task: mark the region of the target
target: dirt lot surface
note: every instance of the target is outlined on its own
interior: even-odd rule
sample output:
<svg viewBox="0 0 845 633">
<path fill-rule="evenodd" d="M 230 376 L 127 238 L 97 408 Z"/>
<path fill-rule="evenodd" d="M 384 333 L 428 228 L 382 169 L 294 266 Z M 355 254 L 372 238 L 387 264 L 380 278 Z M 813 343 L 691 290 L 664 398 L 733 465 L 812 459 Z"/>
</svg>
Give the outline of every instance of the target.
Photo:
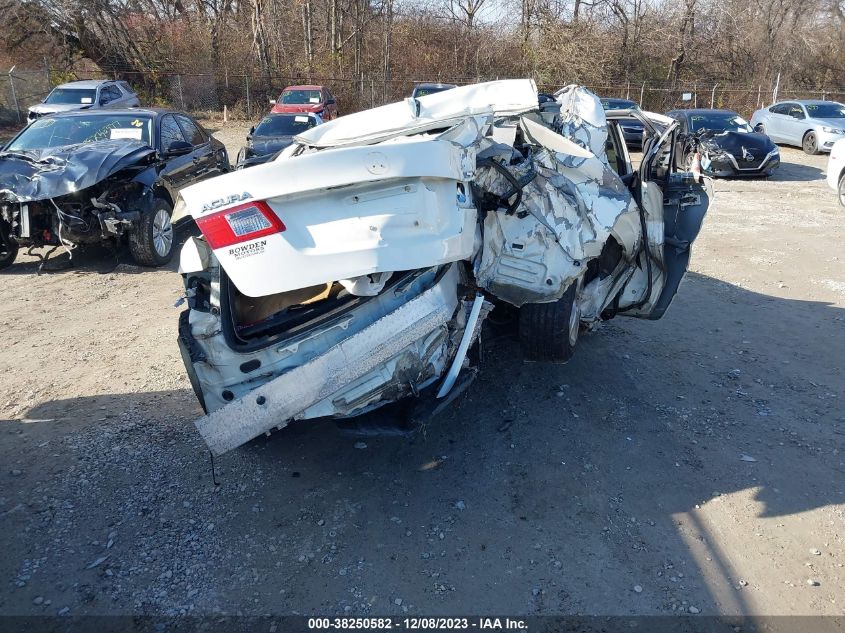
<svg viewBox="0 0 845 633">
<path fill-rule="evenodd" d="M 201 413 L 187 380 L 175 341 L 181 283 L 175 270 L 143 270 L 96 251 L 80 255 L 72 270 L 35 276 L 34 259 L 25 257 L 0 277 L 0 614 L 284 614 L 562 614 L 843 614 L 845 610 L 845 309 L 845 213 L 823 181 L 826 159 L 783 149 L 784 164 L 772 181 L 721 181 L 686 281 L 665 318 L 657 323 L 618 318 L 582 338 L 573 361 L 563 367 L 523 363 L 514 340 L 488 338 L 482 373 L 467 395 L 416 438 L 351 439 L 329 422 L 301 423 L 219 458 L 214 486 L 208 454 L 192 423 Z M 217 132 L 235 155 L 245 130 L 228 128 Z"/>
</svg>

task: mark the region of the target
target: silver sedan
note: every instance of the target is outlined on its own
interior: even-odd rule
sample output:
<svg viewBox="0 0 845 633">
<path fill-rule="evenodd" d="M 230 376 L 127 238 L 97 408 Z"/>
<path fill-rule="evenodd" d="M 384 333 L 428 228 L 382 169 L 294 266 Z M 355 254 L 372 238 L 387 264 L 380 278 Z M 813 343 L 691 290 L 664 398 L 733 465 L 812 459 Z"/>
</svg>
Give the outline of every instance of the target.
<svg viewBox="0 0 845 633">
<path fill-rule="evenodd" d="M 835 142 L 845 137 L 845 105 L 836 102 L 819 100 L 796 100 L 780 102 L 756 111 L 751 118 L 751 124 L 755 131 L 767 134 L 774 142 L 802 147 L 804 152 L 811 155 L 830 151 Z"/>
</svg>

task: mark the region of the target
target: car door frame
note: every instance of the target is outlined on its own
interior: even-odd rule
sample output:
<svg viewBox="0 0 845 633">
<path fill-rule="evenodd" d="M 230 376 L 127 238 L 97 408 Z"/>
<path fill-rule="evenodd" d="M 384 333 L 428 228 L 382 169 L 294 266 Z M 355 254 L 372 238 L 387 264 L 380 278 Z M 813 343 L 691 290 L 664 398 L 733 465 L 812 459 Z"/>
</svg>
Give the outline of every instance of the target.
<svg viewBox="0 0 845 633">
<path fill-rule="evenodd" d="M 784 125 L 784 135 L 783 133 L 784 142 L 793 145 L 801 146 L 806 126 L 805 122 L 808 118 L 808 114 L 802 104 L 798 102 L 789 102 L 789 106 Z M 804 118 L 798 119 L 790 115 L 797 107 L 800 111 Z"/>
<path fill-rule="evenodd" d="M 212 177 L 222 174 L 224 171 L 220 169 L 216 150 L 211 136 L 200 124 L 187 114 L 182 112 L 176 112 L 174 115 L 186 141 L 192 144 L 194 148 L 191 154 L 193 160 L 196 168 L 193 172 L 190 184 Z M 191 141 L 187 141 L 188 134 L 180 119 L 182 118 L 186 119 L 197 128 L 204 139 L 203 143 L 196 145 Z"/>
<path fill-rule="evenodd" d="M 784 125 L 784 121 L 781 117 L 787 116 L 776 111 L 776 109 L 782 108 L 785 112 L 788 102 L 781 102 L 773 104 L 766 109 L 768 114 L 763 122 L 765 133 L 771 138 L 773 142 L 783 142 L 783 137 L 782 130 Z"/>
<path fill-rule="evenodd" d="M 336 99 L 332 93 L 326 87 L 322 87 L 323 98 L 324 102 L 324 111 L 328 111 L 331 115 L 325 119 L 327 120 L 334 119 L 337 115 L 337 103 Z"/>
<path fill-rule="evenodd" d="M 678 128 L 673 141 L 674 145 L 673 159 L 677 168 L 682 168 L 682 164 L 677 161 L 683 161 L 683 153 L 686 135 L 687 137 L 689 133 L 689 125 L 688 112 L 681 110 L 676 110 L 666 114 L 678 122 Z"/>
<path fill-rule="evenodd" d="M 174 201 L 178 191 L 189 184 L 190 179 L 189 174 L 194 169 L 193 158 L 193 151 L 182 155 L 169 156 L 165 153 L 167 149 L 163 145 L 161 133 L 163 125 L 167 117 L 172 117 L 175 124 L 181 135 L 183 140 L 187 142 L 184 132 L 175 117 L 176 112 L 168 111 L 163 113 L 157 118 L 155 134 L 158 151 L 164 163 L 158 177 L 164 184 Z"/>
<path fill-rule="evenodd" d="M 699 233 L 712 196 L 712 185 L 706 177 L 698 184 L 691 178 L 675 178 L 676 144 L 680 123 L 677 119 L 663 129 L 659 129 L 643 115 L 631 110 L 630 115 L 641 120 L 653 139 L 644 153 L 642 161 L 636 170 L 638 181 L 631 188 L 641 216 L 642 234 L 647 241 L 637 258 L 644 257 L 649 279 L 647 292 L 638 302 L 622 308 L 620 313 L 635 317 L 654 320 L 663 315 L 673 299 L 688 268 L 691 252 L 691 245 Z M 663 234 L 659 245 L 646 238 L 657 221 L 662 226 Z M 652 275 L 662 274 L 663 284 L 658 294 L 652 284 Z M 666 169 L 666 178 L 651 177 L 653 170 Z M 659 166 L 655 163 L 667 148 L 670 153 Z M 646 191 L 653 183 L 655 192 Z M 652 201 L 647 205 L 646 198 Z"/>
<path fill-rule="evenodd" d="M 112 107 L 115 101 L 119 99 L 120 92 L 118 88 L 118 97 L 116 98 L 111 95 L 111 89 L 113 84 L 109 83 L 99 85 L 98 90 L 97 104 L 99 108 Z M 110 100 L 105 103 L 102 103 L 103 96 L 108 96 Z"/>
</svg>

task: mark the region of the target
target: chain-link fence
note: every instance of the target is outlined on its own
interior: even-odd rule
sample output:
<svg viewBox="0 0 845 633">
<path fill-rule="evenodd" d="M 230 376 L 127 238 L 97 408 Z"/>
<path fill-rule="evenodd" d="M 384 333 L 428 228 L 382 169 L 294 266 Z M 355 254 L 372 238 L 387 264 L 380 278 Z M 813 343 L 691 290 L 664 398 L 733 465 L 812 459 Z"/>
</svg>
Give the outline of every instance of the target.
<svg viewBox="0 0 845 633">
<path fill-rule="evenodd" d="M 0 125 L 12 125 L 25 123 L 27 108 L 45 98 L 52 88 L 49 70 L 24 70 L 14 67 L 0 76 Z"/>
<path fill-rule="evenodd" d="M 415 84 L 426 80 L 460 84 L 496 79 L 499 77 L 429 77 L 390 79 L 362 75 L 356 79 L 320 76 L 282 76 L 259 74 L 234 74 L 224 69 L 219 73 L 199 73 L 152 71 L 120 74 L 119 79 L 127 80 L 139 94 L 143 105 L 171 107 L 189 112 L 199 117 L 214 119 L 255 120 L 270 109 L 269 100 L 277 98 L 284 87 L 295 84 L 326 85 L 336 97 L 340 114 L 345 114 L 399 100 L 410 95 Z M 608 82 L 604 84 L 586 84 L 600 96 L 625 98 L 637 102 L 645 110 L 662 112 L 681 107 L 724 108 L 734 110 L 748 117 L 756 109 L 773 102 L 772 84 L 736 85 L 720 82 L 690 82 L 672 85 L 667 82 Z M 76 79 L 119 78 L 114 75 L 79 70 L 59 73 L 45 70 L 13 70 L 0 76 L 0 125 L 13 126 L 25 122 L 27 108 L 45 97 L 55 84 Z M 817 98 L 845 101 L 845 86 L 808 90 L 782 86 L 778 92 L 779 99 Z M 569 82 L 563 79 L 559 82 L 539 85 L 540 91 L 553 92 Z"/>
</svg>

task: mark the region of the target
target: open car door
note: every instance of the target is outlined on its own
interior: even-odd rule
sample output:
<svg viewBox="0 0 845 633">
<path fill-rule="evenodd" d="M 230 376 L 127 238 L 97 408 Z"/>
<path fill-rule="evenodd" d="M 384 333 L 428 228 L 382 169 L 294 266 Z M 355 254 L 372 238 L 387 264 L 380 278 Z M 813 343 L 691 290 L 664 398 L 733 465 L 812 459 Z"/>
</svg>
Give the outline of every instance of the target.
<svg viewBox="0 0 845 633">
<path fill-rule="evenodd" d="M 647 236 L 646 243 L 639 256 L 639 266 L 627 287 L 645 287 L 633 301 L 622 292 L 624 298 L 618 306 L 618 313 L 641 318 L 658 319 L 662 317 L 677 292 L 689 264 L 692 244 L 698 235 L 713 195 L 712 184 L 708 178 L 695 179 L 692 173 L 675 171 L 674 149 L 678 123 L 668 117 L 636 111 L 609 114 L 609 119 L 631 115 L 645 123 L 648 134 L 643 146 L 642 160 L 636 172 L 636 181 L 632 188 L 641 213 L 642 233 Z"/>
</svg>

